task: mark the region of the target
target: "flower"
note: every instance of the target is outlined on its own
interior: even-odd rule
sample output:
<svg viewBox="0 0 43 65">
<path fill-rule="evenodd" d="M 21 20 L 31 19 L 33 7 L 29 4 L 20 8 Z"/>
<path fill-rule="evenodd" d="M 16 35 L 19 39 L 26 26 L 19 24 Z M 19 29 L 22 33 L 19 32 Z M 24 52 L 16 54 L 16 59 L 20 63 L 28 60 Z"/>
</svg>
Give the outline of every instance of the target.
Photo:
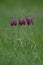
<svg viewBox="0 0 43 65">
<path fill-rule="evenodd" d="M 20 26 L 21 25 L 25 25 L 25 21 L 24 18 L 21 18 L 19 21 Z"/>
<path fill-rule="evenodd" d="M 17 24 L 16 20 L 12 17 L 10 21 L 11 26 L 16 26 Z"/>
<path fill-rule="evenodd" d="M 28 25 L 33 24 L 33 19 L 30 17 L 26 18 L 26 20 Z"/>
</svg>

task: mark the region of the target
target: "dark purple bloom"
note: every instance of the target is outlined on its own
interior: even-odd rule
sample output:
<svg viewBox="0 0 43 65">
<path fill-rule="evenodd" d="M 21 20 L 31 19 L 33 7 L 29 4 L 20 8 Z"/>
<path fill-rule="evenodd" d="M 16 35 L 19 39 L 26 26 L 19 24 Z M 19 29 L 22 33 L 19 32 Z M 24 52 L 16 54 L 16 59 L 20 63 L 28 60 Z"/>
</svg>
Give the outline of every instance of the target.
<svg viewBox="0 0 43 65">
<path fill-rule="evenodd" d="M 21 18 L 19 21 L 20 26 L 21 25 L 25 25 L 25 21 L 24 18 Z"/>
<path fill-rule="evenodd" d="M 11 26 L 16 26 L 17 24 L 16 20 L 13 18 L 11 18 L 10 22 Z"/>
<path fill-rule="evenodd" d="M 33 19 L 30 17 L 29 16 L 26 20 L 28 25 L 33 24 Z"/>
</svg>

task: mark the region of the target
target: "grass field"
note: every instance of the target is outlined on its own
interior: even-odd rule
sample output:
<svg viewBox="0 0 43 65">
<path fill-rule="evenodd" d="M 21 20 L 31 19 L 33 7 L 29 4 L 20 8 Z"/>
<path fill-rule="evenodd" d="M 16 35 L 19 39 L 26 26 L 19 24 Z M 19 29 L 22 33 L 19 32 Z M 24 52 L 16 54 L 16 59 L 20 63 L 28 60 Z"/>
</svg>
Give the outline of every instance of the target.
<svg viewBox="0 0 43 65">
<path fill-rule="evenodd" d="M 43 1 L 41 0 L 42 1 L 38 0 L 0 0 L 0 65 L 43 65 Z M 12 38 L 12 32 L 11 28 L 12 28 L 10 25 L 10 17 L 12 17 L 13 15 L 14 17 L 17 21 L 18 23 L 18 20 L 22 17 L 27 18 L 25 17 L 31 16 L 33 19 L 34 25 L 26 26 L 28 25 L 22 26 L 19 27 L 19 32 L 18 30 L 18 26 L 13 27 L 13 31 L 14 29 L 13 33 L 14 41 L 14 45 L 12 45 L 12 41 L 11 36 Z M 27 31 L 28 29 L 28 33 Z"/>
</svg>

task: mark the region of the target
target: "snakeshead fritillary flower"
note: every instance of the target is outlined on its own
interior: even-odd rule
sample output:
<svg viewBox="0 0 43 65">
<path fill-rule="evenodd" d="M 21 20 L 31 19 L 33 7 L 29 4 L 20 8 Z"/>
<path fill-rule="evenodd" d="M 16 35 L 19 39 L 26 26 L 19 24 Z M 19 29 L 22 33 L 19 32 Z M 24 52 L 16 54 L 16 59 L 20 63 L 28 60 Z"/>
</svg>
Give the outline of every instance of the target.
<svg viewBox="0 0 43 65">
<path fill-rule="evenodd" d="M 24 18 L 21 18 L 19 21 L 20 26 L 21 25 L 25 25 L 25 21 Z"/>
<path fill-rule="evenodd" d="M 10 21 L 11 26 L 16 26 L 17 24 L 16 20 L 12 17 Z"/>
<path fill-rule="evenodd" d="M 33 19 L 30 17 L 26 18 L 26 20 L 28 25 L 33 24 Z"/>
</svg>

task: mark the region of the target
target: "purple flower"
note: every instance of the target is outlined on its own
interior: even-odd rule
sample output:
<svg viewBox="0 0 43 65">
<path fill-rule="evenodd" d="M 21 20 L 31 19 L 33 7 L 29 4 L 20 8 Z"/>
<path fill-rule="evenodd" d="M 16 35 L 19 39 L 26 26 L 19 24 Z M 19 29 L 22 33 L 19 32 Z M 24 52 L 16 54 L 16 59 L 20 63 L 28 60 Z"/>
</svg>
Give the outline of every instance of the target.
<svg viewBox="0 0 43 65">
<path fill-rule="evenodd" d="M 33 24 L 33 19 L 30 17 L 29 16 L 26 20 L 28 25 Z"/>
<path fill-rule="evenodd" d="M 17 24 L 16 20 L 12 17 L 10 21 L 11 26 L 16 26 Z"/>
<path fill-rule="evenodd" d="M 20 26 L 21 25 L 25 25 L 25 21 L 24 18 L 21 18 L 19 21 Z"/>
</svg>

